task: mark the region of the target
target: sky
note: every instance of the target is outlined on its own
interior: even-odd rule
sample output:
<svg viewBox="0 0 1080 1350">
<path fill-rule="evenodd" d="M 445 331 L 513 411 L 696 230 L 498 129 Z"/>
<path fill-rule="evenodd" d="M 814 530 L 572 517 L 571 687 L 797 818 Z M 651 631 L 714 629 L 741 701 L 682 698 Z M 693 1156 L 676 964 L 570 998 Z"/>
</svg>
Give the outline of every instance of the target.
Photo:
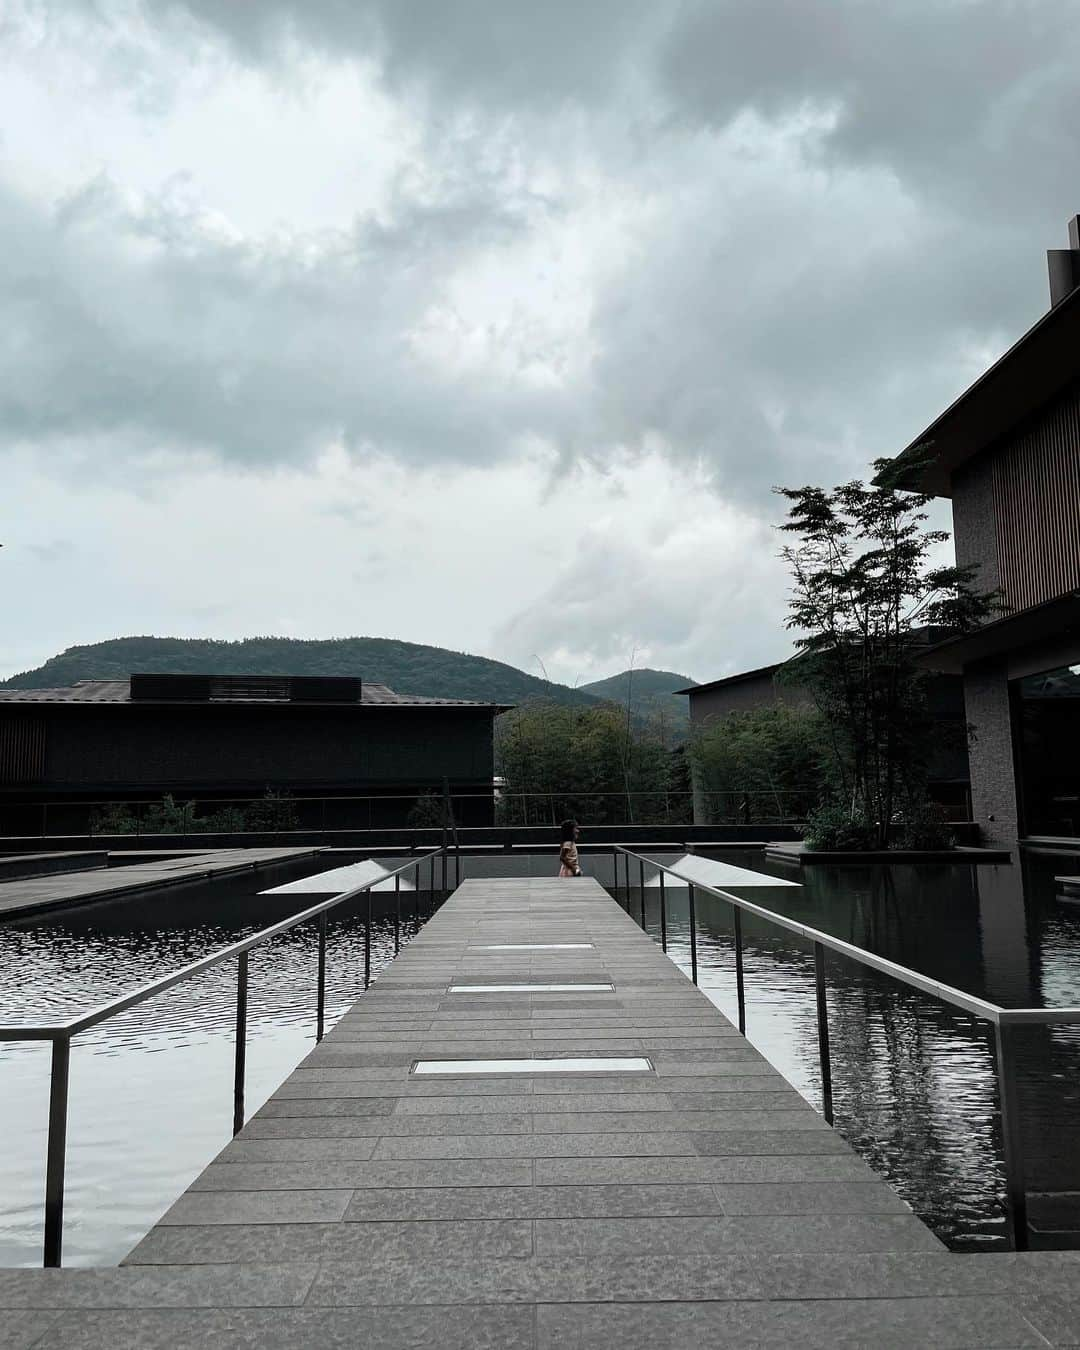
<svg viewBox="0 0 1080 1350">
<path fill-rule="evenodd" d="M 789 649 L 777 486 L 845 482 L 904 446 L 1047 309 L 1045 249 L 1066 246 L 1065 221 L 1080 210 L 1080 10 L 1059 0 L 286 0 L 4 0 L 0 27 L 0 676 L 34 666 L 65 647 L 121 635 L 395 637 L 488 655 L 573 684 L 645 664 L 707 680 L 782 658 Z"/>
</svg>

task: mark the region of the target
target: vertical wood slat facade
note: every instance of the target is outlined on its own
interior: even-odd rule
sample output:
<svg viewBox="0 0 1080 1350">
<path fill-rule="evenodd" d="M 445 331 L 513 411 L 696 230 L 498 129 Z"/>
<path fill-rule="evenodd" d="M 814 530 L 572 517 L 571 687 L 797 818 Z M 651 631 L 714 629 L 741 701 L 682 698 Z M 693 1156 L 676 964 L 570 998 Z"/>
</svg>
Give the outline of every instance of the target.
<svg viewBox="0 0 1080 1350">
<path fill-rule="evenodd" d="M 993 453 L 993 479 L 999 571 L 1003 596 L 1013 612 L 1039 604 L 1080 587 L 1080 385 L 1075 385 L 1022 433 Z"/>
<path fill-rule="evenodd" d="M 34 783 L 43 780 L 46 775 L 46 726 L 44 718 L 21 714 L 0 719 L 0 784 Z"/>
</svg>

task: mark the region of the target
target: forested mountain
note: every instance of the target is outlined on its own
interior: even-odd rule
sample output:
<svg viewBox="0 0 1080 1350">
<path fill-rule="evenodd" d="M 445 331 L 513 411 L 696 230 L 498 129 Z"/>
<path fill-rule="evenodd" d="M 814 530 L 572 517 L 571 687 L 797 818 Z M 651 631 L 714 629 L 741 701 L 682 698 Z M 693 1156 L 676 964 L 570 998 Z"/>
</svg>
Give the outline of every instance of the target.
<svg viewBox="0 0 1080 1350">
<path fill-rule="evenodd" d="M 652 720 L 660 716 L 667 719 L 673 728 L 684 728 L 688 720 L 689 700 L 684 696 L 676 696 L 672 691 L 693 686 L 696 682 L 681 674 L 645 668 L 632 671 L 625 671 L 611 677 L 579 686 L 580 691 L 625 707 L 629 696 L 632 713 L 643 720 Z"/>
<path fill-rule="evenodd" d="M 595 707 L 606 697 L 625 703 L 625 690 L 618 692 L 618 683 L 625 675 L 577 689 L 541 679 L 503 662 L 431 646 L 389 639 L 360 637 L 329 640 L 305 640 L 266 637 L 227 641 L 140 636 L 120 638 L 68 649 L 37 668 L 0 682 L 0 688 L 40 688 L 68 686 L 80 680 L 125 678 L 133 672 L 162 672 L 214 674 L 351 675 L 373 682 L 384 683 L 401 693 L 515 704 L 545 698 L 565 705 Z M 646 670 L 633 672 L 634 712 L 647 711 L 638 699 L 663 685 L 668 690 L 686 683 L 685 677 Z"/>
</svg>

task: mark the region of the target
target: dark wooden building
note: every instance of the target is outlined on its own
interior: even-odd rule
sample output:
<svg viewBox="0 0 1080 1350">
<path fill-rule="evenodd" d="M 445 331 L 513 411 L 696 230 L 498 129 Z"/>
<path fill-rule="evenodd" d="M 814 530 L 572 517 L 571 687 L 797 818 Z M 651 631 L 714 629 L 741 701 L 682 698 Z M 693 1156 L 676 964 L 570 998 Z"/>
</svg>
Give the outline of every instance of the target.
<svg viewBox="0 0 1080 1350">
<path fill-rule="evenodd" d="M 198 802 L 203 812 L 273 793 L 296 799 L 292 812 L 304 826 L 326 828 L 418 823 L 433 806 L 426 798 L 449 787 L 459 823 L 488 824 L 493 818 L 493 724 L 503 705 L 396 694 L 385 686 L 351 678 L 166 675 L 131 675 L 130 680 L 88 681 L 60 689 L 0 690 L 0 832 L 81 833 L 106 802 L 159 803 L 166 794 Z"/>
<path fill-rule="evenodd" d="M 1009 351 L 912 442 L 898 460 L 910 463 L 906 484 L 952 500 L 956 561 L 975 566 L 983 588 L 1001 594 L 1002 614 L 975 633 L 931 647 L 924 659 L 931 668 L 962 677 L 967 717 L 974 733 L 970 748 L 974 816 L 988 842 L 1010 844 L 1020 836 L 1063 838 L 1080 837 L 1080 216 L 1069 225 L 1070 248 L 1049 253 L 1051 308 Z M 932 455 L 929 467 L 920 467 L 926 446 Z"/>
</svg>

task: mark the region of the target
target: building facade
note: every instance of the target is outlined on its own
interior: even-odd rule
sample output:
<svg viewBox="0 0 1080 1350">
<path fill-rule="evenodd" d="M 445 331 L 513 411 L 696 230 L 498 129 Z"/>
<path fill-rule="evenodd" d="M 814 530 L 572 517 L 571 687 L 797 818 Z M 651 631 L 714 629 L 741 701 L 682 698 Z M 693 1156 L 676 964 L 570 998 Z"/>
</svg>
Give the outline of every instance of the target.
<svg viewBox="0 0 1080 1350">
<path fill-rule="evenodd" d="M 986 842 L 1008 846 L 1025 837 L 1080 838 L 1080 217 L 1069 223 L 1070 249 L 1050 252 L 1051 309 L 992 367 L 904 450 L 896 462 L 902 485 L 952 499 L 956 561 L 974 567 L 979 586 L 1000 596 L 1000 613 L 974 633 L 930 647 L 923 659 L 930 668 L 961 677 L 971 738 L 969 749 L 973 814 Z"/>
<path fill-rule="evenodd" d="M 0 690 L 0 832 L 82 833 L 94 810 L 109 802 L 158 802 L 166 795 L 207 804 L 257 798 L 269 792 L 294 797 L 301 822 L 308 827 L 405 824 L 416 819 L 417 800 L 450 788 L 460 824 L 490 824 L 493 811 L 494 719 L 505 707 L 459 700 L 398 695 L 385 686 L 348 678 L 133 675 L 130 680 L 88 681 L 62 689 Z"/>
<path fill-rule="evenodd" d="M 930 795 L 948 811 L 950 821 L 968 821 L 970 814 L 969 771 L 964 728 L 965 714 L 962 683 L 958 675 L 933 675 L 927 682 L 926 695 L 929 712 L 944 731 L 928 768 Z M 814 706 L 811 694 L 798 684 L 777 679 L 782 665 L 778 663 L 678 691 L 688 697 L 691 739 L 710 721 L 782 704 L 794 709 L 809 709 Z M 694 824 L 711 824 L 711 810 L 698 767 L 693 766 Z"/>
</svg>

